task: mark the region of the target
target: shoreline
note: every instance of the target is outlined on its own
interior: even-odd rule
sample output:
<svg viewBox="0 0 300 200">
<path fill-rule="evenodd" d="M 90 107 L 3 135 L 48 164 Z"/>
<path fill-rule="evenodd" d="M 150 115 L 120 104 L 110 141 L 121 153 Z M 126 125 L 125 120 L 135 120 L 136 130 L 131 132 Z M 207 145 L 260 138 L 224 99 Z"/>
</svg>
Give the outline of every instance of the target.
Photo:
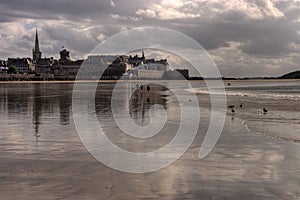
<svg viewBox="0 0 300 200">
<path fill-rule="evenodd" d="M 139 80 L 124 80 L 118 79 L 120 80 L 113 79 L 109 80 L 105 79 L 106 80 L 4 80 L 6 81 L 0 80 L 0 84 L 7 83 L 69 83 L 80 82 L 85 83 L 96 82 L 103 83 L 108 82 L 106 83 L 123 82 L 182 82 L 186 81 L 193 82 L 197 82 L 216 81 L 223 81 L 224 83 L 233 82 L 254 82 L 252 81 L 259 82 L 300 82 L 300 79 L 244 79 L 246 80 L 241 79 L 237 80 L 238 79 L 231 80 L 225 79 L 227 80 L 215 79 L 193 80 L 167 80 L 147 80 L 143 79 Z"/>
<path fill-rule="evenodd" d="M 254 97 L 246 98 L 248 97 L 240 97 L 229 96 L 227 99 L 228 105 L 236 105 L 235 109 L 236 113 L 231 117 L 243 120 L 243 126 L 244 126 L 251 131 L 249 132 L 279 141 L 284 141 L 288 143 L 293 143 L 300 144 L 300 136 L 298 130 L 300 130 L 300 119 L 297 115 L 297 110 L 293 110 L 293 106 L 297 106 L 298 100 L 294 99 L 281 99 L 276 101 L 276 105 L 271 104 L 272 99 L 268 98 L 255 99 Z M 269 113 L 264 114 L 262 110 L 263 107 L 267 107 Z M 243 102 L 243 106 L 241 109 L 238 105 Z M 229 112 L 228 115 L 232 115 Z"/>
</svg>

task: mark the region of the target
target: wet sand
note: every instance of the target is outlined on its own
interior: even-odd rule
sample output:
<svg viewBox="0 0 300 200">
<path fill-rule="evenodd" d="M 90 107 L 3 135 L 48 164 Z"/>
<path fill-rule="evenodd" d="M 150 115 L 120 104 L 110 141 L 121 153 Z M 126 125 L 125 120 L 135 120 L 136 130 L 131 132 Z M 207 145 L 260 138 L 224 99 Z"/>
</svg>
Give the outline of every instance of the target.
<svg viewBox="0 0 300 200">
<path fill-rule="evenodd" d="M 0 172 L 1 185 L 0 189 L 1 199 L 243 199 L 299 199 L 300 176 L 300 145 L 296 143 L 291 143 L 248 133 L 241 124 L 240 120 L 233 120 L 229 117 L 224 131 L 217 145 L 205 159 L 199 160 L 197 156 L 199 149 L 201 138 L 197 138 L 191 148 L 177 161 L 172 165 L 156 172 L 141 174 L 131 174 L 119 172 L 111 169 L 98 162 L 87 153 L 79 140 L 71 144 L 56 152 L 40 152 L 39 147 L 44 141 L 37 142 L 36 149 L 29 154 L 25 152 L 17 154 L 13 150 L 9 150 L 10 144 L 5 143 L 1 139 Z M 40 148 L 48 149 L 45 146 Z"/>
<path fill-rule="evenodd" d="M 233 116 L 228 114 L 222 134 L 217 144 L 211 153 L 205 159 L 199 159 L 198 154 L 207 126 L 210 112 L 203 106 L 202 117 L 199 132 L 193 144 L 183 156 L 173 164 L 165 168 L 155 172 L 140 174 L 132 174 L 120 172 L 112 169 L 95 160 L 84 148 L 76 132 L 71 114 L 67 124 L 64 120 L 65 115 L 61 111 L 59 124 L 56 108 L 59 104 L 61 109 L 66 111 L 68 107 L 59 101 L 51 106 L 43 102 L 43 109 L 41 109 L 45 114 L 40 117 L 38 130 L 41 136 L 37 141 L 32 130 L 37 124 L 23 123 L 28 117 L 19 116 L 15 121 L 17 111 L 1 117 L 0 152 L 0 193 L 1 199 L 76 199 L 194 199 L 280 199 L 287 200 L 300 198 L 300 143 L 281 141 L 276 138 L 260 135 L 253 131 L 246 128 L 243 119 L 237 114 Z M 69 97 L 67 92 L 60 100 L 67 101 Z M 46 112 L 48 107 L 53 110 L 53 116 Z M 238 103 L 237 99 L 229 99 L 229 103 Z M 57 102 L 53 98 L 51 102 Z"/>
</svg>

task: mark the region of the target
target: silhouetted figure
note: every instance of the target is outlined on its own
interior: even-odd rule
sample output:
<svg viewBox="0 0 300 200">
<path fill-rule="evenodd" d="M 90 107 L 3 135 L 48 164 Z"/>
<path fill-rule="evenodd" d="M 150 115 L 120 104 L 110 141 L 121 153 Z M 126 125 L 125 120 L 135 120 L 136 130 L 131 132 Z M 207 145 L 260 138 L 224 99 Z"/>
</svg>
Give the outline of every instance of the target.
<svg viewBox="0 0 300 200">
<path fill-rule="evenodd" d="M 146 89 L 148 90 L 146 91 L 150 91 L 150 86 L 148 84 Z"/>
<path fill-rule="evenodd" d="M 263 108 L 264 115 L 265 114 L 267 114 L 268 110 L 265 108 Z"/>
<path fill-rule="evenodd" d="M 229 105 L 228 108 L 232 109 L 236 106 L 233 105 Z"/>
<path fill-rule="evenodd" d="M 231 110 L 232 114 L 235 114 L 235 111 L 232 107 Z"/>
<path fill-rule="evenodd" d="M 240 106 L 241 109 L 243 107 L 243 103 L 241 103 Z"/>
</svg>

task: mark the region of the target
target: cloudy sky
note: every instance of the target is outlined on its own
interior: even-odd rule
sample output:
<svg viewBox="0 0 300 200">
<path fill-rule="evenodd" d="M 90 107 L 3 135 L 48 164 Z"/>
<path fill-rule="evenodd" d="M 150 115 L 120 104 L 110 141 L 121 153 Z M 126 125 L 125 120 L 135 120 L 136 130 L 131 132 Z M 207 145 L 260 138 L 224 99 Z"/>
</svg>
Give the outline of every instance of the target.
<svg viewBox="0 0 300 200">
<path fill-rule="evenodd" d="M 53 0 L 49 1 L 35 0 L 14 0 L 6 1 L 2 0 L 0 4 L 0 60 L 9 57 L 30 57 L 34 41 L 35 28 L 37 27 L 39 32 L 40 46 L 43 56 L 53 56 L 57 58 L 62 46 L 68 48 L 73 59 L 83 58 L 97 45 L 102 41 L 117 33 L 136 27 L 150 26 L 170 28 L 183 33 L 198 41 L 209 53 L 216 63 L 223 76 L 276 76 L 288 72 L 300 69 L 300 0 L 177 0 L 96 0 L 92 1 L 76 0 Z"/>
</svg>

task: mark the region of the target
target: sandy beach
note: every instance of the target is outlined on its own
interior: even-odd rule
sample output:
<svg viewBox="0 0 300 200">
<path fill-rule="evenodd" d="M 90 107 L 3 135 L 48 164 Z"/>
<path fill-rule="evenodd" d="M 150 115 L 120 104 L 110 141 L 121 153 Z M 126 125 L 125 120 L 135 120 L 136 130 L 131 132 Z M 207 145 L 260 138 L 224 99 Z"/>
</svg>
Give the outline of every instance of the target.
<svg viewBox="0 0 300 200">
<path fill-rule="evenodd" d="M 256 101 L 249 97 L 228 97 L 228 104 L 237 105 L 235 116 L 228 113 L 222 134 L 217 144 L 209 155 L 203 159 L 198 159 L 198 153 L 209 122 L 210 113 L 205 95 L 201 97 L 199 101 L 201 108 L 201 119 L 199 131 L 192 145 L 182 157 L 171 165 L 158 171 L 140 174 L 133 174 L 121 172 L 105 166 L 90 155 L 83 146 L 76 132 L 70 109 L 72 89 L 72 84 L 55 85 L 50 84 L 28 84 L 25 88 L 9 90 L 14 84 L 0 85 L 1 89 L 0 113 L 1 117 L 0 152 L 0 193 L 1 199 L 103 199 L 257 199 L 300 199 L 300 146 L 298 141 L 299 133 L 299 116 L 295 113 L 297 123 L 288 124 L 284 119 L 279 123 L 274 122 L 274 116 L 280 109 L 284 114 L 286 110 L 298 112 L 295 108 L 299 103 L 290 99 L 290 103 L 271 102 L 267 99 Z M 275 129 L 282 134 L 284 130 L 292 136 L 281 139 L 282 135 L 272 132 L 273 123 L 279 125 Z M 269 112 L 267 116 L 258 114 L 263 106 L 268 106 Z M 119 131 L 111 125 L 108 116 L 106 125 L 113 133 Z M 166 101 L 166 108 L 172 111 L 173 105 L 172 101 Z M 257 125 L 261 121 L 271 121 L 264 124 L 264 129 Z M 243 109 L 238 107 L 241 100 L 244 104 Z M 124 144 L 125 140 L 119 140 L 120 145 Z M 266 131 L 259 134 L 262 129 Z"/>
</svg>

